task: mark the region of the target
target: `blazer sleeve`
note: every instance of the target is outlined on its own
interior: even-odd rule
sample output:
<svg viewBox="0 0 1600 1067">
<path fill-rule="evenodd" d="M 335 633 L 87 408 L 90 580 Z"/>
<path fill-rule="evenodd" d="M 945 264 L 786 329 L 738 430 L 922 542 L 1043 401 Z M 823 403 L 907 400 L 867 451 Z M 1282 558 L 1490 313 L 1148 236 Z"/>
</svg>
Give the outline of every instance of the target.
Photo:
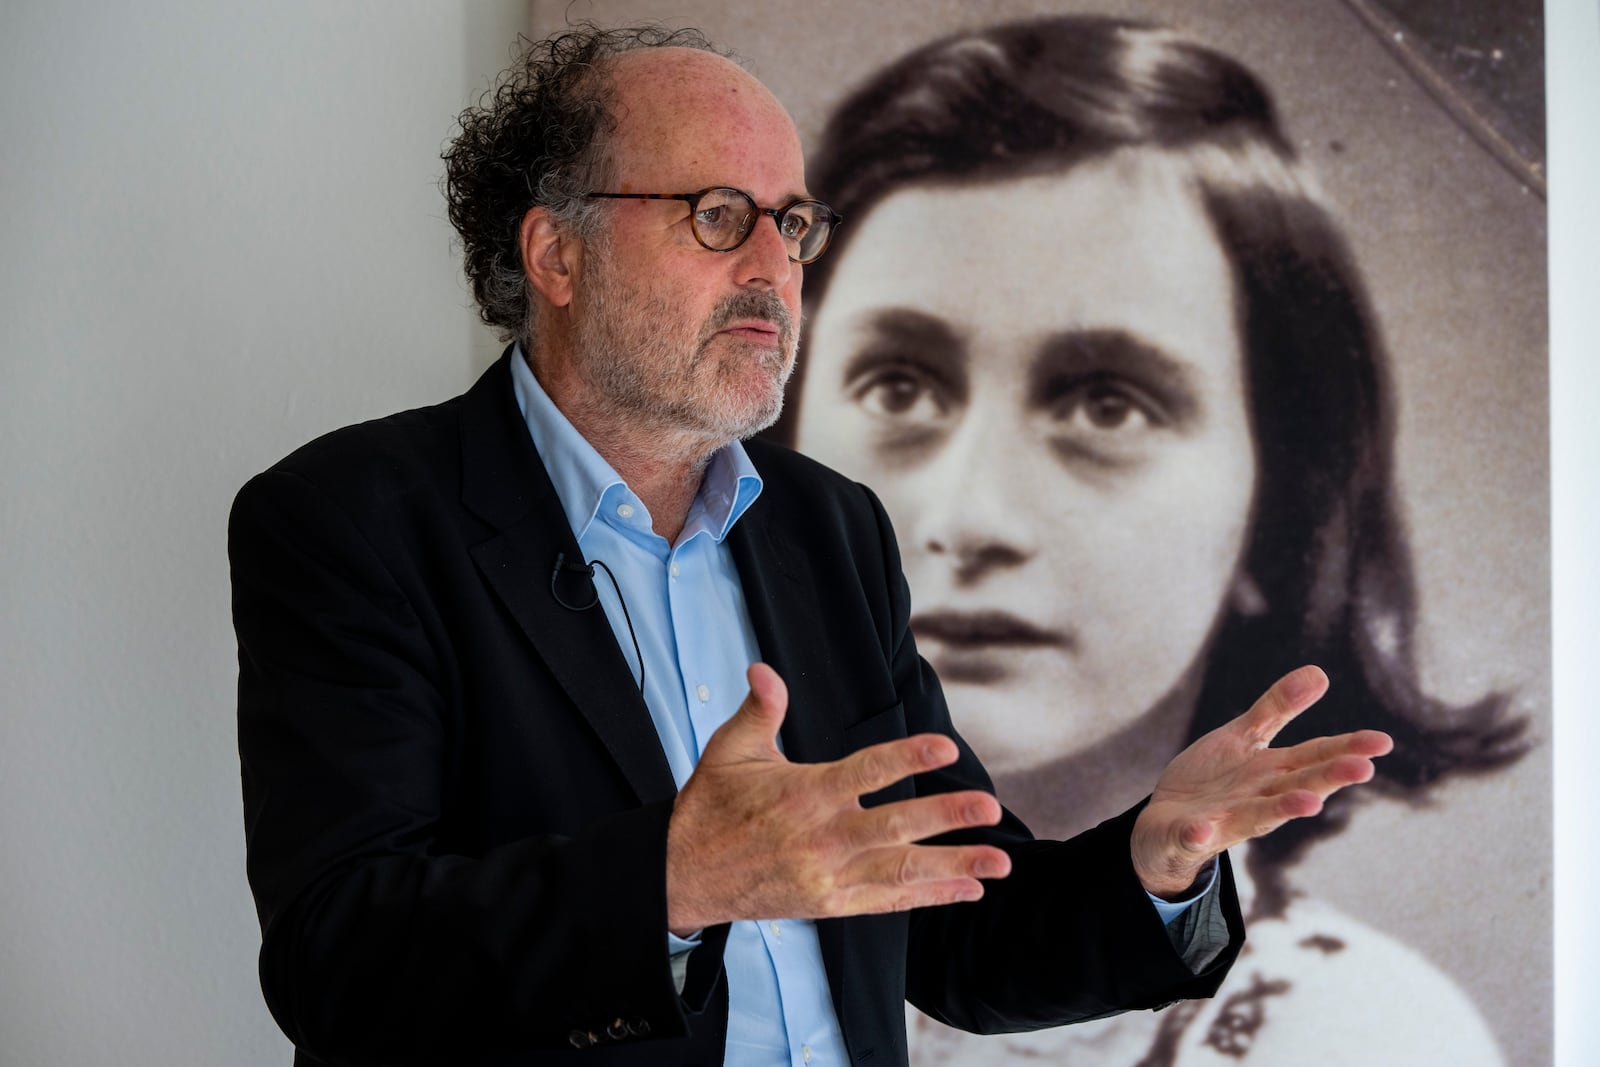
<svg viewBox="0 0 1600 1067">
<path fill-rule="evenodd" d="M 239 660 L 238 724 L 250 879 L 262 925 L 261 980 L 267 1004 L 295 1044 L 329 1063 L 467 1062 L 502 1051 L 667 1039 L 683 1035 L 717 980 L 716 967 L 706 968 L 681 1000 L 672 980 L 665 942 L 665 837 L 671 802 L 615 812 L 566 835 L 534 835 L 472 855 L 452 854 L 440 845 L 441 802 L 455 729 L 443 690 L 450 669 L 396 560 L 327 491 L 295 471 L 274 470 L 253 480 L 240 492 L 231 515 L 229 543 Z M 702 952 L 719 961 L 724 928 L 707 932 Z"/>
</svg>

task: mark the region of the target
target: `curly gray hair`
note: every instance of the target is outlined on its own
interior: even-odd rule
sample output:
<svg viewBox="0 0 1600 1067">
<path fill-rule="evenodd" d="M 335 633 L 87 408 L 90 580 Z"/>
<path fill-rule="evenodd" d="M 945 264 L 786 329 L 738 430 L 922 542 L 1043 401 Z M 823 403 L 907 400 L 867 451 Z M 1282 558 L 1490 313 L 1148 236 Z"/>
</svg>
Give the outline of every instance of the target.
<svg viewBox="0 0 1600 1067">
<path fill-rule="evenodd" d="M 608 30 L 587 23 L 538 42 L 523 38 L 521 54 L 495 87 L 459 115 L 460 132 L 441 156 L 447 165 L 443 185 L 450 220 L 462 240 L 464 264 L 482 319 L 505 339 L 530 344 L 534 328 L 531 302 L 519 248 L 520 223 L 530 208 L 545 207 L 557 225 L 585 242 L 598 236 L 601 206 L 585 196 L 608 180 L 607 136 L 613 129 L 610 80 L 600 73 L 606 60 L 643 48 L 686 47 L 726 55 L 697 30 L 646 26 Z"/>
</svg>

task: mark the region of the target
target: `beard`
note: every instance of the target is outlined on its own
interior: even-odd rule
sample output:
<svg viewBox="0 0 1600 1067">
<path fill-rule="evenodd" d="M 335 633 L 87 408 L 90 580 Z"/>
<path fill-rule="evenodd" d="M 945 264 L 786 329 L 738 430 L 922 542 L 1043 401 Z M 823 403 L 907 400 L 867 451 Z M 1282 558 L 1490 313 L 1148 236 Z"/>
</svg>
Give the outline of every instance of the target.
<svg viewBox="0 0 1600 1067">
<path fill-rule="evenodd" d="M 743 290 L 721 300 L 699 327 L 685 320 L 682 310 L 663 296 L 626 284 L 612 272 L 603 250 L 592 256 L 582 311 L 574 319 L 572 338 L 574 362 L 592 389 L 591 394 L 611 417 L 654 429 L 709 438 L 720 444 L 752 436 L 773 424 L 781 413 L 785 386 L 793 369 L 798 334 L 786 304 L 770 290 Z M 734 323 L 752 319 L 768 320 L 779 329 L 776 348 L 718 333 Z"/>
</svg>

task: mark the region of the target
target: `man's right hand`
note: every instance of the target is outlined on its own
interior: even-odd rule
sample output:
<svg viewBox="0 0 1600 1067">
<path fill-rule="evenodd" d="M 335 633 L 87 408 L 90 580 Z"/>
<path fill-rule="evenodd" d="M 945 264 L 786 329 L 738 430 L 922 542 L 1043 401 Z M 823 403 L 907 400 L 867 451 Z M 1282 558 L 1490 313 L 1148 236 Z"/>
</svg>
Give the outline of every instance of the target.
<svg viewBox="0 0 1600 1067">
<path fill-rule="evenodd" d="M 993 846 L 927 846 L 913 843 L 955 829 L 997 824 L 1002 810 L 993 795 L 977 790 L 927 796 L 863 809 L 858 799 L 912 775 L 947 766 L 959 758 L 956 743 L 941 734 L 918 735 L 872 746 L 828 764 L 791 764 L 777 748 L 776 740 L 787 709 L 787 688 L 772 668 L 757 662 L 746 672 L 751 691 L 739 709 L 710 739 L 695 770 L 678 795 L 668 828 L 666 885 L 669 929 L 680 936 L 733 920 L 785 917 L 816 918 L 893 911 L 977 899 L 984 893 L 980 878 L 1004 878 L 1011 870 L 1009 855 Z"/>
</svg>

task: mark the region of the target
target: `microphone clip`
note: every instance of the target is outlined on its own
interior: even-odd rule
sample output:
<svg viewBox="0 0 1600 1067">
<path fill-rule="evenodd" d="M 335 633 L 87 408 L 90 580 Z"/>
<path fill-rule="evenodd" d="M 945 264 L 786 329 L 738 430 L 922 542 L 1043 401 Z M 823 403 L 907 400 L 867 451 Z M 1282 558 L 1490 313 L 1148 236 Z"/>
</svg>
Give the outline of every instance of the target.
<svg viewBox="0 0 1600 1067">
<path fill-rule="evenodd" d="M 593 578 L 596 566 L 604 569 L 616 593 L 626 627 L 631 639 L 639 669 L 638 684 L 642 695 L 644 691 L 645 666 L 637 635 L 634 630 L 626 603 L 619 585 L 609 566 L 602 560 L 596 560 L 591 563 L 567 563 L 564 552 L 557 555 L 551 574 L 550 585 L 551 595 L 560 606 L 574 612 L 587 611 L 599 603 L 598 587 Z M 562 597 L 557 588 L 557 580 L 563 572 L 581 575 L 589 581 L 591 596 L 588 602 L 580 605 L 569 603 Z"/>
<path fill-rule="evenodd" d="M 574 612 L 589 610 L 598 603 L 598 591 L 593 582 L 594 566 L 582 563 L 567 563 L 564 552 L 557 555 L 551 574 L 550 583 L 551 595 L 560 606 Z M 589 580 L 591 596 L 588 602 L 581 605 L 570 603 L 562 597 L 557 587 L 557 580 L 563 572 L 580 575 Z"/>
</svg>

